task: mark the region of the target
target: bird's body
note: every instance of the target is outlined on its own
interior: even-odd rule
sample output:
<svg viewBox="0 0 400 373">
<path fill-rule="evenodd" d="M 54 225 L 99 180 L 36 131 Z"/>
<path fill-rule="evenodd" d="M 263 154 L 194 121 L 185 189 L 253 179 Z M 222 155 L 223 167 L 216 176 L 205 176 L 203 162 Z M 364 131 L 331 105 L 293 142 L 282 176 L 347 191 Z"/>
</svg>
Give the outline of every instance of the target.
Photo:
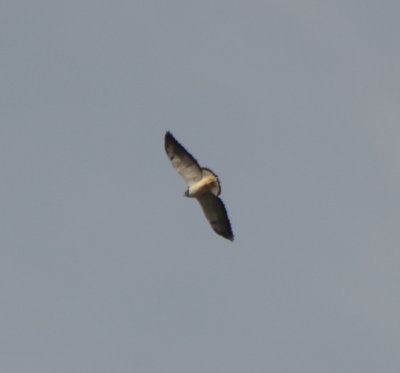
<svg viewBox="0 0 400 373">
<path fill-rule="evenodd" d="M 200 180 L 189 186 L 185 194 L 185 196 L 193 198 L 197 198 L 206 192 L 210 192 L 216 196 L 220 195 L 220 187 L 218 179 L 210 170 L 206 169 L 202 169 L 202 177 Z"/>
<path fill-rule="evenodd" d="M 191 198 L 196 198 L 199 202 L 208 221 L 216 233 L 232 241 L 234 237 L 226 210 L 222 200 L 218 197 L 221 192 L 221 187 L 217 175 L 207 168 L 201 168 L 195 159 L 173 136 L 169 131 L 165 135 L 165 150 L 173 166 L 182 177 L 186 183 L 188 187 L 184 195 Z"/>
</svg>

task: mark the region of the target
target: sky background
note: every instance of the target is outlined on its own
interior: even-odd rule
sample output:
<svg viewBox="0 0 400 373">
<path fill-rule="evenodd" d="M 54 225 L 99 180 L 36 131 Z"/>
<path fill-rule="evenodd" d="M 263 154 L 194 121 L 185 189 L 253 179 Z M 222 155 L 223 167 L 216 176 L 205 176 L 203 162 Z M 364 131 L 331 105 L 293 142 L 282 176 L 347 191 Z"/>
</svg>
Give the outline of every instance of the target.
<svg viewBox="0 0 400 373">
<path fill-rule="evenodd" d="M 324 1 L 312 0 L 232 1 L 222 0 L 186 1 L 2 0 L 0 8 L 0 371 L 10 373 L 130 372 L 219 373 L 266 372 L 283 373 L 398 373 L 400 369 L 400 104 L 400 1 Z M 168 129 L 200 162 L 218 173 L 222 183 L 222 197 L 228 210 L 236 238 L 233 244 L 213 233 L 196 202 L 181 197 L 186 186 L 172 168 L 164 151 L 163 136 Z"/>
</svg>

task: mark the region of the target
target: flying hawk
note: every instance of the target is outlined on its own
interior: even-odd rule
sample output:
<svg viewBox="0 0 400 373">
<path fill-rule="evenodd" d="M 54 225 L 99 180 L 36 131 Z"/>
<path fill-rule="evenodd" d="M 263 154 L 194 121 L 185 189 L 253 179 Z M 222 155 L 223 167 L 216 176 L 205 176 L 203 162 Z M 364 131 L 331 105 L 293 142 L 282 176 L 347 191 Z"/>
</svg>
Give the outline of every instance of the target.
<svg viewBox="0 0 400 373">
<path fill-rule="evenodd" d="M 165 135 L 165 150 L 173 166 L 184 180 L 188 187 L 184 196 L 197 199 L 201 206 L 206 217 L 214 231 L 218 234 L 232 241 L 234 238 L 229 219 L 224 205 L 219 196 L 221 192 L 221 187 L 217 175 L 213 173 L 210 169 L 201 167 L 196 160 L 173 136 L 169 131 Z"/>
</svg>

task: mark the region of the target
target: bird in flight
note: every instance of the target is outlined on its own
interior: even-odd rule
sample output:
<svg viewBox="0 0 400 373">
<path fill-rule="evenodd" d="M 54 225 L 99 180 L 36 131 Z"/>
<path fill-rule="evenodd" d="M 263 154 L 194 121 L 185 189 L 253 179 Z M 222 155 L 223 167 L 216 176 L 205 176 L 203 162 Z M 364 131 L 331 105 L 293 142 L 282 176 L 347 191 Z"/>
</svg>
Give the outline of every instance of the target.
<svg viewBox="0 0 400 373">
<path fill-rule="evenodd" d="M 173 166 L 184 180 L 188 187 L 183 196 L 191 198 L 196 198 L 200 204 L 206 217 L 214 231 L 218 234 L 227 239 L 233 241 L 234 237 L 228 215 L 222 200 L 218 197 L 221 192 L 221 187 L 217 175 L 208 168 L 201 167 L 196 160 L 174 137 L 170 132 L 166 132 L 165 137 L 165 150 Z"/>
</svg>

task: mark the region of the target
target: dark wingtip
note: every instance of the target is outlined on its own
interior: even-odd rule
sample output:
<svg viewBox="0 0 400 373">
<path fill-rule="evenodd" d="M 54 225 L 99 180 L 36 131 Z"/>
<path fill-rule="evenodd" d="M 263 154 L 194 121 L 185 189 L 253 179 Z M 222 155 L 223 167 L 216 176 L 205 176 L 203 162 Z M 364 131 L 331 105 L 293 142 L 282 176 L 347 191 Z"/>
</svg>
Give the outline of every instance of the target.
<svg viewBox="0 0 400 373">
<path fill-rule="evenodd" d="M 232 229 L 232 227 L 230 221 L 226 212 L 225 206 L 224 206 L 226 217 L 226 223 L 225 227 L 221 230 L 215 230 L 216 232 L 217 233 L 223 237 L 233 242 L 234 240 L 234 235 Z"/>
<path fill-rule="evenodd" d="M 224 232 L 224 234 L 222 236 L 227 239 L 233 242 L 234 240 L 234 235 L 232 231 L 231 232 L 231 228 L 228 232 Z"/>
<path fill-rule="evenodd" d="M 167 131 L 165 134 L 164 138 L 165 140 L 165 144 L 169 143 L 178 144 L 180 145 L 178 141 L 175 138 L 170 131 Z"/>
<path fill-rule="evenodd" d="M 170 140 L 172 137 L 173 139 L 173 136 L 170 131 L 167 131 L 165 134 L 164 139 L 165 137 L 165 141 Z"/>
<path fill-rule="evenodd" d="M 225 238 L 233 242 L 234 240 L 234 236 L 231 223 L 226 210 L 225 206 L 222 201 L 223 200 L 220 200 L 224 210 L 225 210 L 226 219 L 226 223 L 225 228 L 220 234 Z"/>
<path fill-rule="evenodd" d="M 232 242 L 234 242 L 234 236 L 232 236 L 234 235 L 230 236 L 225 237 L 224 235 L 225 238 Z"/>
<path fill-rule="evenodd" d="M 169 148 L 173 148 L 173 150 L 171 150 L 171 154 L 177 153 L 183 155 L 181 156 L 186 156 L 191 158 L 193 162 L 198 166 L 196 167 L 200 167 L 194 157 L 185 149 L 183 145 L 178 142 L 169 130 L 165 134 L 165 139 L 164 143 L 167 154 L 169 153 Z M 170 155 L 169 154 L 170 159 L 172 159 Z"/>
<path fill-rule="evenodd" d="M 167 146 L 172 143 L 175 144 L 177 142 L 170 131 L 165 132 L 164 141 L 165 148 L 167 151 Z"/>
</svg>

